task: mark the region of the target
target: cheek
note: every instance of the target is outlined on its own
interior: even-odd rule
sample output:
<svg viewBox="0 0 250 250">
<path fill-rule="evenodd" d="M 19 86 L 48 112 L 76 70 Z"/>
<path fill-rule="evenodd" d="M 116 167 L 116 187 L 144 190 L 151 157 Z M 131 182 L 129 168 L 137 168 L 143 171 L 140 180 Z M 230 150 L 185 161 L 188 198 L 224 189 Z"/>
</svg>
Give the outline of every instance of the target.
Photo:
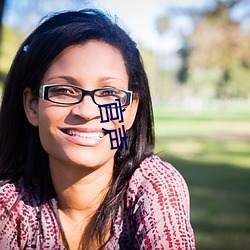
<svg viewBox="0 0 250 250">
<path fill-rule="evenodd" d="M 38 110 L 39 114 L 38 116 L 39 118 L 39 126 L 43 127 L 44 128 L 52 126 L 57 126 L 58 124 L 62 119 L 62 122 L 67 115 L 67 110 L 64 109 L 56 106 L 54 105 L 45 105 L 48 103 L 41 102 L 41 103 Z"/>
<path fill-rule="evenodd" d="M 125 130 L 127 130 L 131 127 L 133 123 L 134 117 L 131 107 L 127 107 L 125 111 L 123 113 L 123 118 L 124 122 L 119 123 L 117 120 L 116 125 L 117 127 L 121 127 L 123 124 L 125 128 Z"/>
<path fill-rule="evenodd" d="M 61 115 L 61 114 L 60 110 L 55 110 L 50 108 L 42 107 L 41 108 L 39 114 L 39 124 L 38 124 L 40 139 L 42 144 L 44 148 L 48 146 L 53 144 L 54 140 L 52 139 L 56 137 L 57 126 L 59 122 Z"/>
<path fill-rule="evenodd" d="M 54 142 L 53 137 L 54 137 L 53 132 L 53 128 L 51 124 L 51 120 L 47 117 L 45 116 L 41 116 L 39 120 L 39 134 L 41 143 L 44 149 L 48 152 L 48 147 L 55 143 L 52 142 Z"/>
</svg>

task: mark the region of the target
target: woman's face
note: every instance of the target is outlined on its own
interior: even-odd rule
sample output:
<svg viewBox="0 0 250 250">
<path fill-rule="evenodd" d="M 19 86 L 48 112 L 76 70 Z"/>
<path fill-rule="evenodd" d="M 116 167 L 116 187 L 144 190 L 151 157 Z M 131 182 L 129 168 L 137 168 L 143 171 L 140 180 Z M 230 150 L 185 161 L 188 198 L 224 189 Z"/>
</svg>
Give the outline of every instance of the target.
<svg viewBox="0 0 250 250">
<path fill-rule="evenodd" d="M 110 120 L 109 122 L 101 123 L 100 111 L 97 105 L 93 101 L 90 95 L 86 95 L 79 104 L 69 105 L 62 105 L 53 103 L 49 101 L 40 99 L 35 107 L 33 103 L 29 100 L 29 89 L 24 92 L 24 99 L 25 110 L 28 118 L 31 123 L 39 128 L 40 139 L 43 146 L 49 157 L 50 165 L 74 166 L 86 168 L 99 168 L 106 165 L 113 169 L 115 149 L 111 150 L 110 135 L 103 133 L 102 128 L 110 130 L 121 128 L 124 124 L 126 131 L 132 126 L 136 113 L 138 104 L 138 100 L 133 100 L 132 104 L 126 107 L 126 109 L 123 113 L 124 122 L 119 124 L 119 120 Z M 77 86 L 87 90 L 92 90 L 98 88 L 113 87 L 128 90 L 128 77 L 122 56 L 118 50 L 103 42 L 91 41 L 83 45 L 71 46 L 67 48 L 56 57 L 43 77 L 42 84 L 68 84 Z"/>
</svg>

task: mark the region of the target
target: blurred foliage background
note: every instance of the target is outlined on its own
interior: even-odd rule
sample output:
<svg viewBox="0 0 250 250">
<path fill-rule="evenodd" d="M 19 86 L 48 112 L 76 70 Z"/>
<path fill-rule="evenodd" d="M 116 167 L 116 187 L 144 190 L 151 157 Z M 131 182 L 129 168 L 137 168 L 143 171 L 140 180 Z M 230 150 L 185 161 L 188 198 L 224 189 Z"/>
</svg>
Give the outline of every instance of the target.
<svg viewBox="0 0 250 250">
<path fill-rule="evenodd" d="M 190 189 L 191 203 L 191 218 L 196 237 L 197 249 L 240 250 L 249 249 L 250 241 L 250 187 L 249 183 L 250 175 L 250 2 L 246 0 L 202 0 L 208 3 L 202 8 L 180 5 L 167 8 L 155 19 L 155 29 L 160 37 L 175 36 L 179 45 L 177 49 L 168 53 L 139 44 L 149 78 L 155 113 L 156 145 L 156 151 L 163 159 L 172 163 L 184 176 Z M 42 17 L 48 10 L 49 1 L 20 0 L 0 0 L 0 21 L 3 14 L 12 8 L 12 13 L 17 21 L 15 26 L 0 25 L 0 84 L 2 88 L 11 63 L 16 52 L 23 39 L 34 27 L 27 29 L 29 21 L 38 16 Z M 54 1 L 57 10 L 82 8 L 91 5 L 92 1 L 68 0 L 65 8 L 65 1 Z M 188 28 L 182 28 L 176 24 L 180 19 L 182 23 L 189 22 Z"/>
</svg>

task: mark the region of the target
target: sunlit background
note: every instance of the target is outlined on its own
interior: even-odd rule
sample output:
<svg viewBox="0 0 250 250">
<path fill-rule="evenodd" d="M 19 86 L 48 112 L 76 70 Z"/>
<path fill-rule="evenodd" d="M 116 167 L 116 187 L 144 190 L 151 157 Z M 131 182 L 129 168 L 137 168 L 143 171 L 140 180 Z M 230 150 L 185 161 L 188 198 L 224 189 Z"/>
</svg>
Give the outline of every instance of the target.
<svg viewBox="0 0 250 250">
<path fill-rule="evenodd" d="M 30 0 L 0 0 L 0 8 L 4 5 L 2 19 L 0 47 L 0 90 L 2 88 L 13 57 L 22 41 L 38 24 L 42 17 L 51 12 L 90 7 L 95 7 L 103 10 L 112 15 L 114 19 L 125 29 L 137 43 L 142 55 L 145 67 L 149 78 L 153 101 L 155 117 L 156 141 L 156 151 L 164 160 L 172 163 L 184 176 L 189 186 L 191 198 L 191 218 L 196 237 L 197 249 L 240 250 L 249 249 L 250 243 L 250 187 L 249 183 L 250 175 L 250 0 L 128 0 L 124 1 L 110 0 L 95 0 L 91 1 L 75 0 L 42 0 L 38 1 Z"/>
</svg>

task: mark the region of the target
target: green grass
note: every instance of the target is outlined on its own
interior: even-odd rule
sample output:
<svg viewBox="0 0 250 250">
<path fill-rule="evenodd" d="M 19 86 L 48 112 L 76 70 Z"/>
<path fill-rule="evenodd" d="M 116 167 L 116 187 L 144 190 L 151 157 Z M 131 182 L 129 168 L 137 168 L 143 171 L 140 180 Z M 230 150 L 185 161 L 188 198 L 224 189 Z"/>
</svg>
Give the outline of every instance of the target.
<svg viewBox="0 0 250 250">
<path fill-rule="evenodd" d="M 250 133 L 250 109 L 233 110 L 225 112 L 225 109 L 214 111 L 205 111 L 199 114 L 183 110 L 173 110 L 161 108 L 155 110 L 156 126 L 156 153 L 158 152 L 162 159 L 171 163 L 179 170 L 184 177 L 189 187 L 191 200 L 191 220 L 194 230 L 196 239 L 197 249 L 206 250 L 242 250 L 249 249 L 250 243 Z"/>
</svg>

